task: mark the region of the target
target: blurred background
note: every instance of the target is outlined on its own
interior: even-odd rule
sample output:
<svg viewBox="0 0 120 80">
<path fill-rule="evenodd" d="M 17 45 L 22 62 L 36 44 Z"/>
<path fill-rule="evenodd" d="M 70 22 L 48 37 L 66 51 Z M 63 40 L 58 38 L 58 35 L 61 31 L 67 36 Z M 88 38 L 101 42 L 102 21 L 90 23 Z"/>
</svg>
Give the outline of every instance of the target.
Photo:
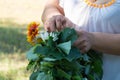
<svg viewBox="0 0 120 80">
<path fill-rule="evenodd" d="M 26 69 L 26 65 L 27 67 L 28 62 L 26 58 L 26 53 L 27 51 L 30 47 L 31 46 L 27 43 L 26 38 L 27 24 L 33 21 L 36 21 L 41 23 L 42 25 L 41 19 L 41 15 L 43 11 L 44 5 L 46 1 L 47 0 L 0 0 L 0 80 L 29 80 L 30 72 L 29 73 Z"/>
</svg>

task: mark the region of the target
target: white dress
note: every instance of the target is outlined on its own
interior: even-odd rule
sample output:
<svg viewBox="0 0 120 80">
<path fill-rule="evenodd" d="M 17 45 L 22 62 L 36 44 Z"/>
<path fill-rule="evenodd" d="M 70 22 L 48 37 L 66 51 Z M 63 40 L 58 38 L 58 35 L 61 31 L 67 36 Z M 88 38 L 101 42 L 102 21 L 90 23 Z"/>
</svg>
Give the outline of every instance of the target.
<svg viewBox="0 0 120 80">
<path fill-rule="evenodd" d="M 59 2 L 60 6 L 64 9 L 65 15 L 68 18 L 73 22 L 78 25 L 79 25 L 79 28 L 81 28 L 87 31 L 92 32 L 98 32 L 113 33 L 115 34 L 120 33 L 120 0 L 116 0 L 115 3 L 114 3 L 110 6 L 103 8 L 96 8 L 92 6 L 87 5 L 84 1 L 85 0 L 59 0 Z M 103 69 L 104 73 L 103 76 L 103 80 L 120 80 L 120 56 L 105 54 L 103 56 Z"/>
</svg>

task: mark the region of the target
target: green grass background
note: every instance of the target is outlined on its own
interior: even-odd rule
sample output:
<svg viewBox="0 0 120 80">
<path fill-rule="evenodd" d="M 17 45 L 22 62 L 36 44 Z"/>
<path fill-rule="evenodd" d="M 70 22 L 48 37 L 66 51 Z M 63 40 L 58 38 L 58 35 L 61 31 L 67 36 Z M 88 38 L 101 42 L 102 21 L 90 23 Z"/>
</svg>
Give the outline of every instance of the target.
<svg viewBox="0 0 120 80">
<path fill-rule="evenodd" d="M 29 78 L 30 72 L 26 71 L 26 67 L 28 63 L 27 59 L 26 58 L 26 54 L 27 50 L 31 47 L 30 46 L 26 40 L 26 30 L 27 32 L 26 24 L 21 24 L 23 25 L 17 24 L 13 22 L 8 19 L 4 20 L 6 21 L 0 21 L 0 80 L 29 80 Z"/>
</svg>

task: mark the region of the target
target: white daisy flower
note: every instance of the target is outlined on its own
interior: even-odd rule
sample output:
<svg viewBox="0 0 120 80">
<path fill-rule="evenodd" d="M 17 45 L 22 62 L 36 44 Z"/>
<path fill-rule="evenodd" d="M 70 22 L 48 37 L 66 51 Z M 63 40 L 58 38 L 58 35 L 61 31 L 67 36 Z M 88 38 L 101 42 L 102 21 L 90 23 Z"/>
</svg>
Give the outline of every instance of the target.
<svg viewBox="0 0 120 80">
<path fill-rule="evenodd" d="M 53 41 L 59 40 L 58 39 L 58 34 L 56 34 L 52 32 L 51 31 L 50 35 L 53 39 Z"/>
<path fill-rule="evenodd" d="M 49 33 L 47 32 L 39 32 L 39 33 L 36 38 L 41 38 L 43 41 L 48 40 L 49 36 Z"/>
</svg>

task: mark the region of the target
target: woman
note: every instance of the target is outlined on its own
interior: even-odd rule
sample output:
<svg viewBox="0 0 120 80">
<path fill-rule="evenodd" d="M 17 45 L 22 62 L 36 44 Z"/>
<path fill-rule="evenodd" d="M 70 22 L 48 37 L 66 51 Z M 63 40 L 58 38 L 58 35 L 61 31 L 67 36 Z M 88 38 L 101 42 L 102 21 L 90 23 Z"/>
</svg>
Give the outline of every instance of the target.
<svg viewBox="0 0 120 80">
<path fill-rule="evenodd" d="M 51 31 L 60 30 L 66 27 L 67 26 L 74 28 L 75 28 L 79 36 L 79 37 L 74 44 L 77 47 L 83 52 L 85 52 L 89 50 L 90 49 L 92 49 L 103 52 L 103 69 L 104 73 L 103 76 L 103 80 L 120 80 L 120 0 L 49 0 L 46 5 L 43 13 L 42 17 L 44 24 L 44 26 L 47 31 Z"/>
</svg>

